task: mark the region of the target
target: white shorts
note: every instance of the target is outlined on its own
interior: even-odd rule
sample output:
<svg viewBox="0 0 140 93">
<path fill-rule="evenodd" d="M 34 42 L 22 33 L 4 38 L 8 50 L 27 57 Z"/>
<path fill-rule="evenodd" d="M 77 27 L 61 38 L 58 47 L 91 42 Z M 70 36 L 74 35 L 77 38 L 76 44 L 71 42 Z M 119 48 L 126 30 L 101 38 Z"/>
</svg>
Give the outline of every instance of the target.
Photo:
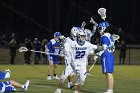
<svg viewBox="0 0 140 93">
<path fill-rule="evenodd" d="M 66 67 L 62 74 L 60 79 L 64 82 L 66 78 L 70 75 L 71 76 L 75 74 L 72 68 L 68 67 Z"/>
<path fill-rule="evenodd" d="M 86 74 L 85 74 L 87 70 L 86 71 L 86 66 L 78 66 L 78 67 L 80 74 L 81 75 L 77 76 L 77 82 L 75 83 L 82 85 L 84 84 L 86 78 Z"/>
</svg>

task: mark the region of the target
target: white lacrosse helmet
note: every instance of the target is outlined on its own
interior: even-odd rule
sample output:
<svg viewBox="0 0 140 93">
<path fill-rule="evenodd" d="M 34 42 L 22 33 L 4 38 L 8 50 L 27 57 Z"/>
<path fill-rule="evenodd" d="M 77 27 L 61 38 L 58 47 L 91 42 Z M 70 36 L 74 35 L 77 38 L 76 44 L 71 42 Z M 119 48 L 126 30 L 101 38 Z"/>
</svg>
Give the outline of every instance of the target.
<svg viewBox="0 0 140 93">
<path fill-rule="evenodd" d="M 76 38 L 80 28 L 78 27 L 73 27 L 71 30 L 71 36 L 73 40 L 76 40 Z"/>
<path fill-rule="evenodd" d="M 86 40 L 87 33 L 83 30 L 81 29 L 79 29 L 78 36 L 78 44 L 83 45 Z"/>
</svg>

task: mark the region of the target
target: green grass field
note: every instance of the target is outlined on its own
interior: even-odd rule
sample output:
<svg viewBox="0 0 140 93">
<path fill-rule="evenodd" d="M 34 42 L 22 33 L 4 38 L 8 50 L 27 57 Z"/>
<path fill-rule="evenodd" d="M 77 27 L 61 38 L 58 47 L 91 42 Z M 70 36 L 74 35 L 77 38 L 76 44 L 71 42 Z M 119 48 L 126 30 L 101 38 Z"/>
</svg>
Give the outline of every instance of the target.
<svg viewBox="0 0 140 93">
<path fill-rule="evenodd" d="M 55 89 L 57 88 L 58 82 L 57 80 L 47 81 L 46 76 L 47 78 L 47 73 L 48 65 L 2 65 L 0 66 L 1 70 L 4 70 L 8 68 L 11 70 L 12 74 L 10 79 L 14 80 L 19 82 L 22 83 L 24 83 L 28 78 L 31 82 L 29 88 L 29 90 L 25 93 L 54 93 Z M 114 86 L 114 93 L 140 93 L 140 66 L 132 65 L 124 65 L 126 66 L 120 65 L 116 65 L 115 68 L 114 77 L 115 81 Z M 106 81 L 105 77 L 101 72 L 101 66 L 99 65 L 94 65 L 96 66 L 92 69 L 91 74 L 93 74 L 93 77 L 87 77 L 81 93 L 100 93 L 106 90 Z M 65 83 L 64 89 L 63 87 L 62 93 L 72 93 L 72 90 L 68 89 L 67 86 L 67 80 Z M 64 65 L 59 65 L 58 74 L 58 76 L 60 76 L 64 67 Z M 18 91 L 17 93 L 24 93 L 24 91 L 21 91 L 23 90 L 18 88 L 17 87 Z M 7 78 L 5 81 L 8 80 Z"/>
</svg>

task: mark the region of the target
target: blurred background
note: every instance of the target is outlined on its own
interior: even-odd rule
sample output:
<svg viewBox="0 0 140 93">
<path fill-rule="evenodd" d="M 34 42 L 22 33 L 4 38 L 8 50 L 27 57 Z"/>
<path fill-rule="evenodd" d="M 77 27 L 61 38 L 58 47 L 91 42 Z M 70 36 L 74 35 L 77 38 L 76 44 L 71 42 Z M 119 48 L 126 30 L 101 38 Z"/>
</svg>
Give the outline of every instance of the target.
<svg viewBox="0 0 140 93">
<path fill-rule="evenodd" d="M 139 48 L 138 44 L 140 44 L 140 36 L 139 38 L 140 33 L 139 29 L 140 15 L 139 0 L 0 0 L 0 46 L 3 47 L 8 47 L 9 49 L 9 43 L 11 39 L 12 38 L 16 38 L 16 42 L 19 46 L 22 43 L 24 43 L 26 38 L 30 39 L 33 42 L 36 37 L 41 41 L 45 38 L 49 40 L 54 37 L 53 36 L 53 32 L 59 31 L 66 36 L 69 36 L 70 29 L 74 26 L 81 26 L 82 21 L 89 21 L 91 16 L 96 22 L 100 22 L 100 16 L 97 12 L 97 10 L 101 7 L 103 7 L 107 9 L 107 19 L 111 25 L 112 27 L 112 33 L 118 34 L 121 36 L 121 40 L 124 40 L 127 46 L 126 45 L 127 50 L 128 64 L 131 60 L 131 55 L 133 52 L 138 55 Z M 134 49 L 134 52 L 133 50 L 131 51 L 130 49 Z M 1 58 L 5 58 L 4 57 L 0 57 Z M 0 60 L 3 61 L 2 59 Z"/>
<path fill-rule="evenodd" d="M 107 10 L 107 20 L 114 26 L 114 30 L 117 32 L 121 27 L 124 32 L 126 37 L 127 43 L 132 44 L 140 44 L 140 40 L 139 33 L 140 35 L 139 27 L 140 15 L 139 0 L 85 0 L 35 0 L 0 0 L 0 34 L 4 34 L 9 37 L 12 33 L 16 34 L 19 41 L 23 41 L 26 37 L 33 39 L 36 37 L 44 38 L 45 37 L 50 38 L 48 39 L 52 38 L 54 32 L 59 31 L 63 33 L 64 35 L 68 35 L 70 30 L 73 26 L 80 26 L 83 20 L 84 21 L 90 20 L 90 17 L 93 17 L 98 23 L 100 20 L 100 18 L 98 14 L 97 15 L 97 10 L 101 7 L 105 7 Z"/>
</svg>

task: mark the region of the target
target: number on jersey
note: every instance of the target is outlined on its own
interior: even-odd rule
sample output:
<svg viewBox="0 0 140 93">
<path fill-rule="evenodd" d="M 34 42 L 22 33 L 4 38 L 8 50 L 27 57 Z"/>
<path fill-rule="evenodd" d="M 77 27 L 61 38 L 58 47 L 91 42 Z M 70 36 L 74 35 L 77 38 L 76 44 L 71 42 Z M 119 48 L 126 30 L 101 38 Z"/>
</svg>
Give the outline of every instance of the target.
<svg viewBox="0 0 140 93">
<path fill-rule="evenodd" d="M 84 57 L 85 53 L 85 51 L 76 51 L 75 59 L 79 59 Z"/>
</svg>

